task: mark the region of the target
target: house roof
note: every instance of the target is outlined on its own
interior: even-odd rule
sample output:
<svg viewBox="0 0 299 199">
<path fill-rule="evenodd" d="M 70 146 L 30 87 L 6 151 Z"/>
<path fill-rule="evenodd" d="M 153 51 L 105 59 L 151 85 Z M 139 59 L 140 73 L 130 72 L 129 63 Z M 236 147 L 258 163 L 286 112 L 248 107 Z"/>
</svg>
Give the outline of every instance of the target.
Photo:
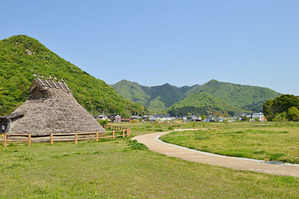
<svg viewBox="0 0 299 199">
<path fill-rule="evenodd" d="M 14 112 L 14 113 L 4 116 L 0 116 L 0 120 L 15 119 L 13 118 L 23 117 L 24 116 L 24 112 Z"/>
<path fill-rule="evenodd" d="M 43 87 L 53 88 L 57 89 L 61 89 L 67 92 L 71 92 L 71 91 L 63 79 L 60 80 L 60 81 L 55 78 L 56 77 L 52 78 L 51 76 L 47 77 L 40 76 L 34 75 L 37 78 L 34 81 L 38 86 Z M 34 85 L 35 86 L 36 85 L 33 83 L 30 88 L 30 91 Z"/>
</svg>

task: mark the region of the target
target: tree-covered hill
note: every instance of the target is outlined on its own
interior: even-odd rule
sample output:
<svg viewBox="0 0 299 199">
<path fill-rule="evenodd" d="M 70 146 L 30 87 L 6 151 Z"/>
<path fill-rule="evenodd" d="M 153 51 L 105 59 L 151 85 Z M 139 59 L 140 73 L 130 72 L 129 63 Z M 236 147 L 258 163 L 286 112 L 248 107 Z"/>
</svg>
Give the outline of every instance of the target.
<svg viewBox="0 0 299 199">
<path fill-rule="evenodd" d="M 180 87 L 173 86 L 169 84 L 159 85 L 161 86 L 155 86 L 151 87 L 143 86 L 135 82 L 131 82 L 126 80 L 122 80 L 114 85 L 111 85 L 120 95 L 126 99 L 128 99 L 146 106 L 151 114 L 157 114 L 166 113 L 166 109 L 175 103 L 185 98 L 185 92 L 191 88 L 187 86 L 179 88 Z"/>
<path fill-rule="evenodd" d="M 273 99 L 282 95 L 268 88 L 253 86 L 236 84 L 224 82 L 220 82 L 215 80 L 212 80 L 202 85 L 189 90 L 188 92 L 189 94 L 194 93 L 206 92 L 221 100 L 226 103 L 239 108 L 246 111 L 262 111 L 264 102 L 269 99 Z"/>
<path fill-rule="evenodd" d="M 51 75 L 57 78 L 63 78 L 66 82 L 72 91 L 74 96 L 78 102 L 90 112 L 94 114 L 105 112 L 106 113 L 116 113 L 125 116 L 137 113 L 141 115 L 146 113 L 145 108 L 141 105 L 122 98 L 116 91 L 109 86 L 103 81 L 96 78 L 83 71 L 78 67 L 60 57 L 48 49 L 37 40 L 24 35 L 18 35 L 0 41 L 0 115 L 10 114 L 16 107 L 22 104 L 28 97 L 28 91 L 32 81 L 34 80 L 33 74 L 47 76 Z"/>
<path fill-rule="evenodd" d="M 143 105 L 147 105 L 150 99 L 150 96 L 146 94 L 143 90 L 142 86 L 135 82 L 131 82 L 126 80 L 122 80 L 112 86 L 118 93 L 119 94 L 126 99 L 136 102 Z"/>
<path fill-rule="evenodd" d="M 143 102 L 142 104 L 146 106 L 150 112 L 154 114 L 159 113 L 165 113 L 170 106 L 186 98 L 186 97 L 195 93 L 203 93 L 209 94 L 215 98 L 228 105 L 242 111 L 259 112 L 263 110 L 263 103 L 267 100 L 280 96 L 280 94 L 268 88 L 253 86 L 242 85 L 230 83 L 215 81 L 217 80 L 212 80 L 202 85 L 186 86 L 182 87 L 178 87 L 167 84 L 162 85 L 158 86 L 149 87 L 143 86 L 135 82 L 134 83 L 124 80 L 111 86 L 126 99 L 130 99 L 136 102 Z M 128 92 L 131 95 L 128 98 Z M 137 97 L 134 93 L 138 93 Z M 138 101 L 135 99 L 138 98 Z"/>
<path fill-rule="evenodd" d="M 224 115 L 229 113 L 233 115 L 234 115 L 234 113 L 240 112 L 240 109 L 239 109 L 228 104 L 222 101 L 207 93 L 203 92 L 199 93 L 194 93 L 189 95 L 189 96 L 182 100 L 172 105 L 168 110 L 170 114 L 175 115 L 179 115 L 184 116 L 189 114 L 198 115 L 198 114 L 207 115 L 211 114 L 216 115 Z"/>
</svg>

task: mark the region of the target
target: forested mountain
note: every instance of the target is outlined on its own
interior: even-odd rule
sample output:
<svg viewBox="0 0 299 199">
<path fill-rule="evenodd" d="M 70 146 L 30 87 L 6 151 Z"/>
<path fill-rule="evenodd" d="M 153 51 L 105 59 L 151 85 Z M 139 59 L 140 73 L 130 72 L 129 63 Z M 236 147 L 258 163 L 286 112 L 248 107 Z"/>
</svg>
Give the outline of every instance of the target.
<svg viewBox="0 0 299 199">
<path fill-rule="evenodd" d="M 205 92 L 210 94 L 226 103 L 236 107 L 244 110 L 257 111 L 262 111 L 263 104 L 266 100 L 275 98 L 282 95 L 268 88 L 253 86 L 236 84 L 224 82 L 220 82 L 215 80 L 212 80 L 202 85 L 194 87 L 188 91 L 189 94 L 194 93 Z"/>
<path fill-rule="evenodd" d="M 184 99 L 172 105 L 168 110 L 171 115 L 177 115 L 184 116 L 189 114 L 198 115 L 196 114 L 207 115 L 211 115 L 209 114 L 218 115 L 224 115 L 230 113 L 228 114 L 235 115 L 233 114 L 241 111 L 241 110 L 224 102 L 209 94 L 204 92 L 199 92 L 201 93 L 193 93 L 188 96 Z"/>
<path fill-rule="evenodd" d="M 137 113 L 141 115 L 146 113 L 145 108 L 141 105 L 125 99 L 103 81 L 96 78 L 83 71 L 78 67 L 60 57 L 48 49 L 37 40 L 27 36 L 22 35 L 18 35 L 0 41 L 0 115 L 8 114 L 27 99 L 28 95 L 28 91 L 32 81 L 34 79 L 33 74 L 47 76 L 51 75 L 57 78 L 63 78 L 68 85 L 77 101 L 90 112 L 95 114 L 104 112 L 107 113 L 116 113 L 125 116 Z"/>
<path fill-rule="evenodd" d="M 178 87 L 167 84 L 156 86 L 151 87 L 143 86 L 135 82 L 131 82 L 126 80 L 121 80 L 121 81 L 111 86 L 122 96 L 126 99 L 129 99 L 133 101 L 141 104 L 147 107 L 149 111 L 153 114 L 157 114 L 166 113 L 166 109 L 175 103 L 185 98 L 186 96 L 186 92 L 191 88 L 187 86 L 185 87 Z"/>
<path fill-rule="evenodd" d="M 242 85 L 212 80 L 202 85 L 199 85 L 179 87 L 173 86 L 169 84 L 158 86 L 149 87 L 143 86 L 135 82 L 131 82 L 126 80 L 123 80 L 111 86 L 117 91 L 117 92 L 125 98 L 137 102 L 136 98 L 143 103 L 148 109 L 153 114 L 169 112 L 172 113 L 170 107 L 180 101 L 191 95 L 193 96 L 187 100 L 191 99 L 199 103 L 200 100 L 206 101 L 202 98 L 209 98 L 213 97 L 213 101 L 218 100 L 217 103 L 220 102 L 226 104 L 224 107 L 230 107 L 229 109 L 225 108 L 219 112 L 226 112 L 230 109 L 237 111 L 259 112 L 263 110 L 263 103 L 267 100 L 280 96 L 280 94 L 268 88 L 254 86 Z M 182 109 L 182 104 L 189 104 L 190 101 L 184 101 L 178 105 L 181 111 Z M 202 108 L 196 112 L 203 112 L 203 106 L 199 105 Z M 196 93 L 202 95 L 192 95 Z M 209 111 L 212 109 L 207 109 L 204 111 Z M 139 93 L 136 97 L 135 93 Z M 129 92 L 130 97 L 127 96 Z M 195 99 L 197 96 L 198 100 Z"/>
</svg>

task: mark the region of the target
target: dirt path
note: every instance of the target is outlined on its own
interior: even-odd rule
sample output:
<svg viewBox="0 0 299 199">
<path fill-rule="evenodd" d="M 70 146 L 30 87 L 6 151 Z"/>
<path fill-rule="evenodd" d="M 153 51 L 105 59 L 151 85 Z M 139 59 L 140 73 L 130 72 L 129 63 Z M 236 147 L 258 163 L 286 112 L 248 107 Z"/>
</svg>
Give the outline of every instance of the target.
<svg viewBox="0 0 299 199">
<path fill-rule="evenodd" d="M 230 157 L 226 156 L 203 152 L 198 151 L 175 145 L 166 143 L 160 140 L 159 137 L 166 134 L 171 132 L 157 132 L 159 133 L 154 133 L 137 136 L 133 138 L 135 140 L 146 145 L 150 150 L 172 157 L 180 158 L 185 160 L 218 166 L 230 168 L 238 170 L 245 170 L 263 173 L 269 174 L 284 175 L 290 176 L 299 177 L 299 164 L 285 164 L 277 165 L 265 163 L 264 161 L 251 159 Z M 182 131 L 187 129 L 175 130 L 178 131 Z"/>
</svg>

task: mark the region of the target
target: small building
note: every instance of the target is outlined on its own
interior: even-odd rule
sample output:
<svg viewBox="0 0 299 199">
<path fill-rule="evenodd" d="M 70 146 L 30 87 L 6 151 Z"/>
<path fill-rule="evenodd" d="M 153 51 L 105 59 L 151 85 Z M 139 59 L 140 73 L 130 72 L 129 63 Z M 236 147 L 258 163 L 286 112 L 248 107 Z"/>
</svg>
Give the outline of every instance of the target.
<svg viewBox="0 0 299 199">
<path fill-rule="evenodd" d="M 205 122 L 215 122 L 217 120 L 212 116 L 207 116 L 205 120 Z"/>
<path fill-rule="evenodd" d="M 198 122 L 202 121 L 202 118 L 199 116 L 189 116 L 187 117 L 183 117 L 184 121 L 186 122 L 190 122 L 190 121 L 194 122 Z"/>
<path fill-rule="evenodd" d="M 63 80 L 59 81 L 56 78 L 36 76 L 29 90 L 29 98 L 10 115 L 0 117 L 1 129 L 1 133 L 9 133 L 26 134 L 30 133 L 34 136 L 44 136 L 49 135 L 52 133 L 63 133 L 86 132 L 91 132 L 104 131 L 104 128 L 95 120 L 93 116 L 82 107 L 75 99 L 71 91 Z"/>
<path fill-rule="evenodd" d="M 169 116 L 171 115 L 153 115 L 156 119 L 156 121 L 171 121 L 175 119 L 176 118 Z"/>
<path fill-rule="evenodd" d="M 139 120 L 144 118 L 137 115 L 135 116 L 131 116 L 130 119 L 135 120 Z"/>
<path fill-rule="evenodd" d="M 133 120 L 130 118 L 122 118 L 119 120 L 123 123 L 129 122 Z"/>
<path fill-rule="evenodd" d="M 151 122 L 156 121 L 156 117 L 153 115 L 144 115 L 143 118 L 144 121 L 148 121 Z"/>
<path fill-rule="evenodd" d="M 96 118 L 94 119 L 101 120 L 108 120 L 108 117 L 105 115 L 98 115 L 94 117 Z"/>
<path fill-rule="evenodd" d="M 261 112 L 259 113 L 253 113 L 252 115 L 252 119 L 255 120 L 257 119 L 258 121 L 262 122 L 266 121 L 266 119 L 263 113 Z"/>
<path fill-rule="evenodd" d="M 120 115 L 116 115 L 114 118 L 114 121 L 112 122 L 117 123 L 121 123 L 121 116 Z"/>
</svg>

